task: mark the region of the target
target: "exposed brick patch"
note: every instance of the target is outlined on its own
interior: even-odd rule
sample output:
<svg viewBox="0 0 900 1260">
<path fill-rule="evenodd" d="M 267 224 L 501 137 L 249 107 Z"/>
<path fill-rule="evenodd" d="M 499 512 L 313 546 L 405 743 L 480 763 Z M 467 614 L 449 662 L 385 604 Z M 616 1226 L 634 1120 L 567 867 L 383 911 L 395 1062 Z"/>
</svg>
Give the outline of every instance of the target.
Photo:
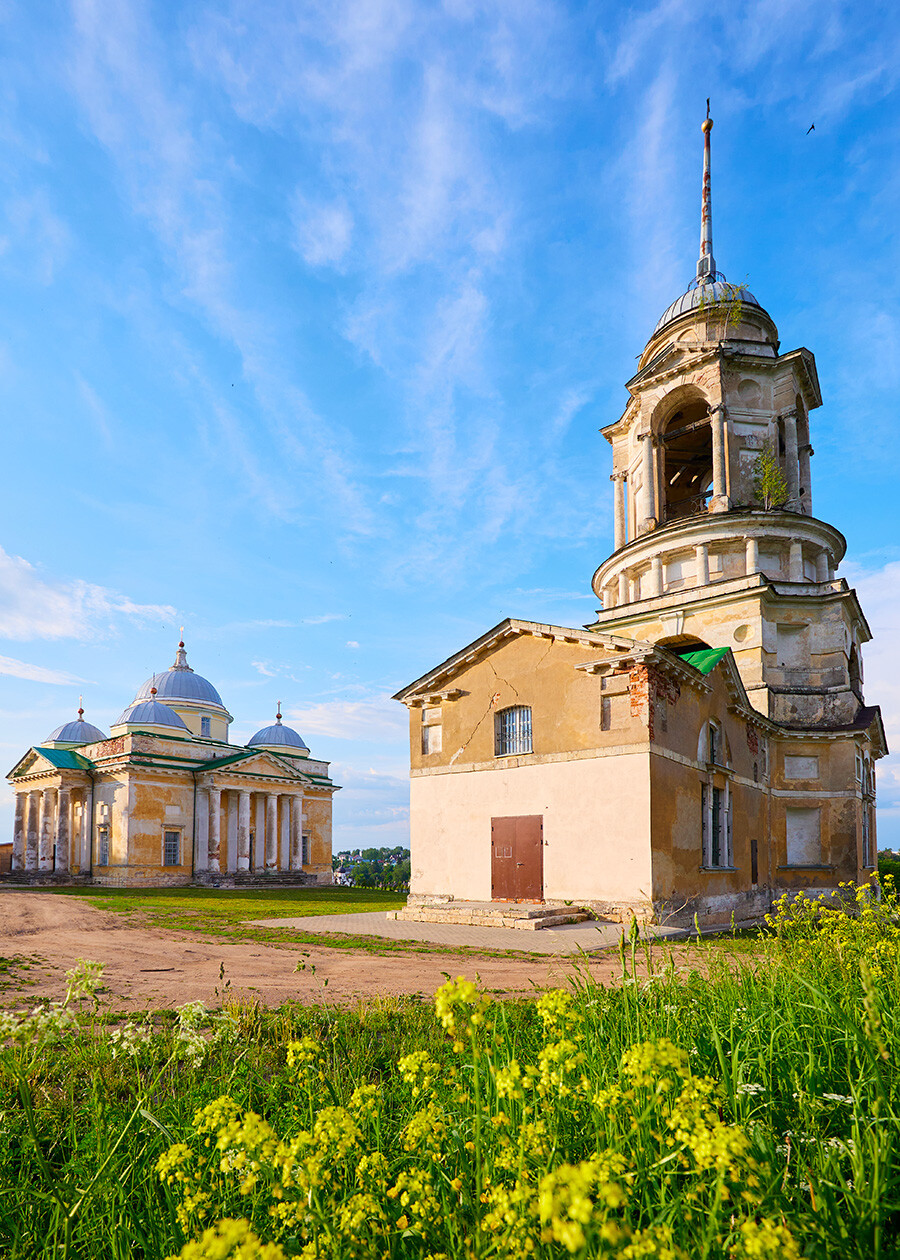
<svg viewBox="0 0 900 1260">
<path fill-rule="evenodd" d="M 746 735 L 749 752 L 754 755 L 758 754 L 759 746 L 759 739 L 757 730 L 754 726 L 748 723 L 746 727 Z"/>
<path fill-rule="evenodd" d="M 629 672 L 629 692 L 631 704 L 631 716 L 638 718 L 647 725 L 650 741 L 655 738 L 655 721 L 658 701 L 674 705 L 680 697 L 681 691 L 679 682 L 653 665 L 636 665 Z"/>
</svg>

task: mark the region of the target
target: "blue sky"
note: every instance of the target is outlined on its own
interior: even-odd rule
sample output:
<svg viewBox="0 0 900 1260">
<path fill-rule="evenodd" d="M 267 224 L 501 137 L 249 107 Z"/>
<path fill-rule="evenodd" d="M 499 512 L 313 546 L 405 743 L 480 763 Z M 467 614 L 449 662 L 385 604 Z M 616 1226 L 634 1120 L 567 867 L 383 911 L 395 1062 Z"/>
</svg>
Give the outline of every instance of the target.
<svg viewBox="0 0 900 1260">
<path fill-rule="evenodd" d="M 662 310 L 687 286 L 697 257 L 702 114 L 712 97 L 715 258 L 731 281 L 746 281 L 777 322 L 785 349 L 805 344 L 816 353 L 825 404 L 813 417 L 814 511 L 846 532 L 850 554 L 842 572 L 857 585 L 877 641 L 865 652 L 867 699 L 883 703 L 889 735 L 900 749 L 900 544 L 897 533 L 898 257 L 900 10 L 888 3 L 666 1 L 632 6 L 540 0 L 294 0 L 290 3 L 3 2 L 0 6 L 0 372 L 4 416 L 0 542 L 0 750 L 8 766 L 85 701 L 88 719 L 108 729 L 145 677 L 169 664 L 183 623 L 192 665 L 216 684 L 236 718 L 232 736 L 241 742 L 272 717 L 276 700 L 345 789 L 336 798 L 336 847 L 406 841 L 406 713 L 389 695 L 506 615 L 580 625 L 594 615 L 589 576 L 612 547 L 609 447 L 596 431 L 619 415 L 635 360 Z M 880 843 L 900 843 L 900 764 L 882 763 Z M 11 834 L 11 793 L 0 788 L 0 830 Z"/>
</svg>

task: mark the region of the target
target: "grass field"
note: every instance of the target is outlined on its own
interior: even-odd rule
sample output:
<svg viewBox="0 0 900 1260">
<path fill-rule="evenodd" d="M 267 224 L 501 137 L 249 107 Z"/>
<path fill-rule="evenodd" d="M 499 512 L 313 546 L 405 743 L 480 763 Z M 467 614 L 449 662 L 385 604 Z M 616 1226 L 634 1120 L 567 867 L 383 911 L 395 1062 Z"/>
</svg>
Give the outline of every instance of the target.
<svg viewBox="0 0 900 1260">
<path fill-rule="evenodd" d="M 93 887 L 56 889 L 56 895 L 81 897 L 104 910 L 135 917 L 143 926 L 195 931 L 228 939 L 292 945 L 312 945 L 382 954 L 407 953 L 438 953 L 465 956 L 522 957 L 522 950 L 457 947 L 363 935 L 356 932 L 330 932 L 326 935 L 287 928 L 250 926 L 247 920 L 361 913 L 397 909 L 405 904 L 405 894 L 373 890 L 339 887 L 231 890 L 192 888 L 102 889 Z"/>
<path fill-rule="evenodd" d="M 900 907 L 892 893 L 878 906 L 862 891 L 855 915 L 802 903 L 781 910 L 775 932 L 748 954 L 700 945 L 698 971 L 683 976 L 667 965 L 641 978 L 636 937 L 622 953 L 622 979 L 607 989 L 576 973 L 572 987 L 526 1001 L 494 1003 L 472 983 L 447 981 L 432 1004 L 413 1000 L 368 1003 L 350 1011 L 321 1005 L 268 1012 L 247 1005 L 210 1013 L 197 1006 L 112 1028 L 95 1013 L 90 994 L 103 980 L 84 965 L 72 979 L 70 1000 L 19 1018 L 0 1015 L 0 1255 L 7 1257 L 198 1258 L 455 1260 L 565 1256 L 714 1260 L 900 1256 L 900 1030 L 896 1000 L 900 971 Z"/>
</svg>

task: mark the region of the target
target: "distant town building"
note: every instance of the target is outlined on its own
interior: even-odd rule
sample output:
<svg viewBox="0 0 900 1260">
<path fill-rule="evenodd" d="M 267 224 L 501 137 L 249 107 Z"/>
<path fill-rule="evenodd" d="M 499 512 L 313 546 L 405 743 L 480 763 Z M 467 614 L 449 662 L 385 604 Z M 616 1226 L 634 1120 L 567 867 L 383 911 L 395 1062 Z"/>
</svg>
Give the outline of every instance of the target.
<svg viewBox="0 0 900 1260">
<path fill-rule="evenodd" d="M 846 880 L 867 880 L 876 866 L 874 762 L 887 752 L 880 711 L 863 700 L 862 645 L 872 637 L 855 593 L 836 572 L 847 547 L 838 529 L 813 515 L 809 415 L 822 402 L 813 354 L 804 348 L 782 352 L 774 320 L 745 286 L 727 284 L 713 258 L 709 167 L 711 120 L 705 121 L 701 248 L 694 281 L 660 318 L 627 385 L 630 397 L 622 417 L 601 431 L 612 446 L 615 550 L 594 573 L 592 588 L 602 604 L 593 623 L 581 628 L 507 619 L 396 694 L 410 711 L 412 875 L 407 918 L 453 901 L 545 901 L 589 906 L 603 913 L 714 923 L 759 918 L 782 892 L 827 892 Z"/>
<path fill-rule="evenodd" d="M 272 880 L 293 883 L 331 883 L 333 785 L 325 762 L 312 759 L 300 735 L 282 722 L 280 706 L 274 723 L 257 732 L 245 747 L 228 743 L 231 718 L 214 686 L 190 668 L 182 641 L 171 668 L 147 680 L 107 735 L 84 719 L 84 709 L 21 758 L 7 777 L 15 793 L 15 820 L 9 880 L 26 883 L 77 882 L 122 886 L 201 883 L 226 886 Z"/>
</svg>

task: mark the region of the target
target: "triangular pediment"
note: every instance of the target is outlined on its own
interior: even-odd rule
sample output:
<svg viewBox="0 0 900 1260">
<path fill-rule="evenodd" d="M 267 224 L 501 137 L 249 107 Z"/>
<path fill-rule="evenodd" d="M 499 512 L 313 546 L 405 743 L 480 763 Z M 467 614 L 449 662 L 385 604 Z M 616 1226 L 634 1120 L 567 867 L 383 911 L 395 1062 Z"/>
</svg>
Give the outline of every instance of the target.
<svg viewBox="0 0 900 1260">
<path fill-rule="evenodd" d="M 7 775 L 8 780 L 36 774 L 56 773 L 61 770 L 85 770 L 90 768 L 91 762 L 80 754 L 70 749 L 31 747 Z"/>
<path fill-rule="evenodd" d="M 302 764 L 297 764 L 297 759 L 282 757 L 266 750 L 259 750 L 248 753 L 241 752 L 209 762 L 197 773 L 204 778 L 222 780 L 232 776 L 236 778 L 250 776 L 255 776 L 268 779 L 277 778 L 294 783 L 305 781 L 309 776 L 304 771 Z"/>
</svg>

